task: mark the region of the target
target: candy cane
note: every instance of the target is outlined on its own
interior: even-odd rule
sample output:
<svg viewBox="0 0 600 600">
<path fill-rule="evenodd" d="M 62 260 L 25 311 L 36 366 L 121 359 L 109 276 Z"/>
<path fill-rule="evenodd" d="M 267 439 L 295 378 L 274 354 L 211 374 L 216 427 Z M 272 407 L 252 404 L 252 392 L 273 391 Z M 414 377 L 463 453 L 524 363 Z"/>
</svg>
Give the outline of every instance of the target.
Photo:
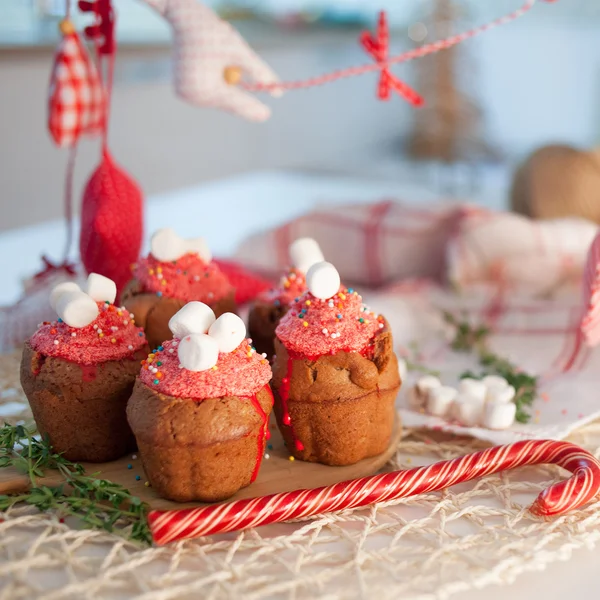
<svg viewBox="0 0 600 600">
<path fill-rule="evenodd" d="M 429 466 L 377 475 L 310 490 L 302 490 L 196 508 L 171 511 L 151 511 L 148 517 L 153 539 L 157 545 L 164 545 L 174 541 L 239 530 L 346 509 L 361 507 L 375 503 L 389 501 L 442 489 L 486 475 L 527 465 L 542 464 L 556 464 L 574 473 L 569 479 L 553 485 L 540 494 L 529 509 L 533 514 L 541 516 L 555 516 L 584 505 L 594 498 L 600 491 L 600 462 L 590 453 L 568 442 L 532 440 L 493 448 Z"/>
</svg>

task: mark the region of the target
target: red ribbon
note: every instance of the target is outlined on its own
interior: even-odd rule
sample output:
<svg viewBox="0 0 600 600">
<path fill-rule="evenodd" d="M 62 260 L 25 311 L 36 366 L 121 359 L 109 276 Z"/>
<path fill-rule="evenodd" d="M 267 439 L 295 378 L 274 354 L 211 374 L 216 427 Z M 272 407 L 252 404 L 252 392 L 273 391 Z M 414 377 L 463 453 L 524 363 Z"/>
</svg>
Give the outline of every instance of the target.
<svg viewBox="0 0 600 600">
<path fill-rule="evenodd" d="M 374 39 L 371 33 L 366 31 L 361 34 L 360 41 L 366 52 L 372 56 L 380 67 L 381 73 L 378 86 L 378 97 L 382 100 L 389 100 L 391 96 L 391 91 L 394 90 L 408 102 L 414 106 L 421 106 L 424 102 L 423 98 L 414 90 L 405 83 L 396 77 L 390 72 L 389 59 L 389 30 L 386 13 L 382 11 L 380 13 L 377 30 L 377 39 Z"/>
<path fill-rule="evenodd" d="M 50 261 L 46 256 L 42 256 L 42 261 L 44 265 L 44 268 L 33 276 L 35 280 L 41 281 L 47 278 L 50 274 L 57 273 L 62 271 L 71 276 L 75 276 L 76 272 L 75 265 L 66 261 L 66 260 L 61 264 L 55 264 Z"/>
<path fill-rule="evenodd" d="M 102 40 L 102 43 L 98 45 L 97 50 L 99 54 L 112 55 L 115 50 L 115 39 L 114 35 L 115 17 L 110 0 L 96 0 L 95 2 L 84 0 L 80 0 L 78 6 L 82 12 L 93 12 L 97 18 L 97 23 L 84 29 L 86 37 L 91 40 Z"/>
</svg>

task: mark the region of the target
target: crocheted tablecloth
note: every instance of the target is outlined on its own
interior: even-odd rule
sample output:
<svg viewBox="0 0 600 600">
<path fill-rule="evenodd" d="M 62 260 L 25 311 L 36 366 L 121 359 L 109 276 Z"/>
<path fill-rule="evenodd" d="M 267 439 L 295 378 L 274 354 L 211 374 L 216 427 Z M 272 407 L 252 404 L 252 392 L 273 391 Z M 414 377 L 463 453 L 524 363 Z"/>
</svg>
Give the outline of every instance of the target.
<svg viewBox="0 0 600 600">
<path fill-rule="evenodd" d="M 466 589 L 510 582 L 521 573 L 539 569 L 570 554 L 575 548 L 593 546 L 600 536 L 600 501 L 563 518 L 545 521 L 529 514 L 524 507 L 544 488 L 561 476 L 555 467 L 533 467 L 489 477 L 444 491 L 363 509 L 319 517 L 309 521 L 275 525 L 245 532 L 179 543 L 163 548 L 142 548 L 111 534 L 78 528 L 77 523 L 62 522 L 53 514 L 41 514 L 22 505 L 0 516 L 0 599 L 61 599 L 142 597 L 156 599 L 228 598 L 361 598 L 447 598 Z M 441 434 L 407 431 L 388 469 L 402 468 L 452 458 L 483 447 L 484 442 Z M 31 416 L 18 382 L 18 353 L 0 360 L 0 411 L 9 423 Z M 600 423 L 580 428 L 570 439 L 600 455 Z"/>
</svg>

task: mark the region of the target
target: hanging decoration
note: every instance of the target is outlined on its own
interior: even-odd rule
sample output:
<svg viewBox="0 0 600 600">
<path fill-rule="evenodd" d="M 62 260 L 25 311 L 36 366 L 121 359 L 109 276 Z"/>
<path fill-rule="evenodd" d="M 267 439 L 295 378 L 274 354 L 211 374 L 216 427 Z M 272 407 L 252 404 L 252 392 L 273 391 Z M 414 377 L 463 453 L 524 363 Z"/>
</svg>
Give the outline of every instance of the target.
<svg viewBox="0 0 600 600">
<path fill-rule="evenodd" d="M 395 91 L 408 102 L 414 106 L 421 106 L 423 103 L 423 98 L 416 92 L 406 84 L 391 74 L 390 68 L 388 64 L 389 58 L 389 31 L 386 13 L 380 12 L 377 31 L 377 37 L 375 40 L 371 33 L 367 31 L 363 32 L 360 39 L 363 46 L 367 53 L 373 57 L 380 68 L 380 75 L 377 95 L 380 100 L 389 100 L 391 96 L 391 90 Z"/>
<path fill-rule="evenodd" d="M 277 77 L 271 69 L 248 45 L 239 33 L 228 23 L 222 20 L 209 8 L 196 0 L 142 0 L 169 22 L 173 32 L 174 58 L 173 70 L 175 93 L 189 103 L 226 110 L 249 120 L 259 122 L 268 119 L 271 113 L 270 109 L 253 95 L 246 93 L 243 89 L 228 85 L 223 73 L 233 64 L 237 70 L 264 84 L 277 83 Z"/>
<path fill-rule="evenodd" d="M 48 121 L 48 128 L 55 144 L 60 147 L 74 147 L 82 135 L 96 136 L 101 133 L 104 120 L 105 102 L 99 75 L 95 64 L 91 61 L 86 49 L 75 30 L 72 22 L 67 18 L 59 25 L 63 37 L 57 48 L 49 86 Z"/>
<path fill-rule="evenodd" d="M 106 74 L 103 80 L 106 102 L 105 118 L 103 124 L 102 161 L 89 180 L 84 190 L 81 214 L 80 251 L 82 263 L 88 273 L 95 272 L 112 279 L 120 290 L 130 277 L 129 266 L 138 259 L 143 233 L 143 195 L 137 183 L 121 168 L 115 164 L 108 147 L 108 121 L 113 79 L 116 48 L 114 33 L 115 17 L 111 0 L 96 0 L 95 2 L 81 1 L 78 8 L 95 15 L 95 23 L 85 29 L 85 34 L 94 44 L 98 64 L 105 67 Z"/>
</svg>

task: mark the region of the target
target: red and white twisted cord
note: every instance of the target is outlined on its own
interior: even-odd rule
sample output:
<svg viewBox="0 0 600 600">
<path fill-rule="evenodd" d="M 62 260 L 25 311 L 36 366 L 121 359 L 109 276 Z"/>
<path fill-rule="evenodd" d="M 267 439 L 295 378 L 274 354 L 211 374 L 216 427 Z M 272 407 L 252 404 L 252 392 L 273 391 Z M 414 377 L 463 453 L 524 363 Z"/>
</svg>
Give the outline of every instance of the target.
<svg viewBox="0 0 600 600">
<path fill-rule="evenodd" d="M 303 80 L 271 83 L 255 83 L 241 82 L 240 84 L 245 90 L 255 92 L 262 91 L 266 92 L 302 89 L 327 84 L 342 79 L 382 70 L 394 64 L 406 62 L 450 48 L 490 30 L 517 20 L 531 10 L 538 0 L 526 0 L 523 5 L 514 11 L 491 21 L 461 33 L 420 47 L 389 58 L 385 63 L 376 63 L 346 68 Z M 544 0 L 550 2 L 555 0 Z"/>
<path fill-rule="evenodd" d="M 160 546 L 174 541 L 239 530 L 331 512 L 399 499 L 442 489 L 486 475 L 527 465 L 542 464 L 556 464 L 573 473 L 571 477 L 550 487 L 541 493 L 530 508 L 532 513 L 542 516 L 555 516 L 584 505 L 594 498 L 600 491 L 600 462 L 590 453 L 572 444 L 565 442 L 532 440 L 493 448 L 429 466 L 377 475 L 310 490 L 302 490 L 196 508 L 171 511 L 152 511 L 148 516 L 154 542 Z"/>
</svg>

